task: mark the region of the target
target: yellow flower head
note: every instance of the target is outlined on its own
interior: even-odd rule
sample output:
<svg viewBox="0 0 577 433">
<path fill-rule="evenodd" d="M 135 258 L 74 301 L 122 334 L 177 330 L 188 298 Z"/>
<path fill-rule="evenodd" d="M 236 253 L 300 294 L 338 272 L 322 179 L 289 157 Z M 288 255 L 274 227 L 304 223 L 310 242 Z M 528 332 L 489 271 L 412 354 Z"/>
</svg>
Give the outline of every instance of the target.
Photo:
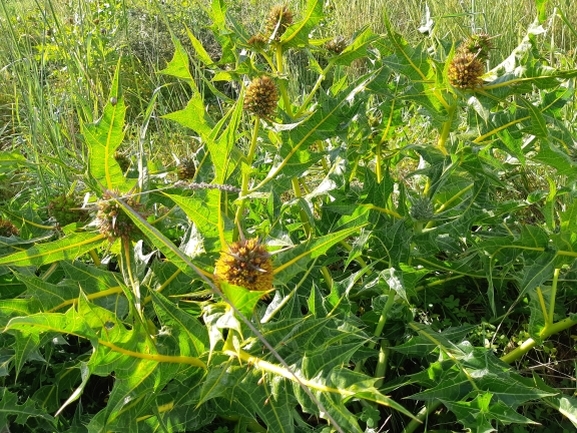
<svg viewBox="0 0 577 433">
<path fill-rule="evenodd" d="M 481 77 L 484 73 L 484 64 L 478 59 L 476 55 L 470 52 L 460 52 L 455 55 L 450 64 L 447 73 L 448 80 L 452 86 L 463 89 L 471 89 L 482 86 L 483 81 Z"/>
<path fill-rule="evenodd" d="M 249 290 L 258 291 L 267 291 L 272 288 L 273 276 L 273 267 L 270 255 L 263 244 L 257 238 L 247 240 L 243 239 L 233 243 L 228 247 L 228 251 L 223 251 L 215 265 L 214 273 L 216 282 L 225 281 L 231 284 L 243 287 Z"/>
</svg>

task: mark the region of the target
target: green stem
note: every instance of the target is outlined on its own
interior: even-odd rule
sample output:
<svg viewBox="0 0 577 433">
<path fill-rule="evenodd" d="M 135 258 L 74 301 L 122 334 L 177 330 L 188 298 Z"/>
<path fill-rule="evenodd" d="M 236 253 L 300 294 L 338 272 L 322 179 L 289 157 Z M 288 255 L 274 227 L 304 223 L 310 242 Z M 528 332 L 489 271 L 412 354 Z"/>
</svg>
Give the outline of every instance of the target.
<svg viewBox="0 0 577 433">
<path fill-rule="evenodd" d="M 554 315 L 554 311 L 556 299 L 556 295 L 559 276 L 560 272 L 560 268 L 556 268 L 554 271 L 553 281 L 552 283 L 551 294 L 549 304 L 549 322 L 546 323 L 550 326 L 553 325 Z"/>
<path fill-rule="evenodd" d="M 456 109 L 456 104 L 452 104 L 447 108 L 448 114 L 448 119 L 444 122 L 442 130 L 437 143 L 437 147 L 439 148 L 444 155 L 448 155 L 446 148 L 446 143 L 450 134 L 452 128 L 452 124 L 454 116 Z"/>
<path fill-rule="evenodd" d="M 244 164 L 242 171 L 240 201 L 235 214 L 235 226 L 237 230 L 241 222 L 246 200 L 246 197 L 249 191 L 250 175 L 258 141 L 258 136 L 260 128 L 260 119 L 256 116 L 254 116 L 254 124 L 251 141 L 247 155 L 245 158 Z M 236 237 L 237 233 L 235 233 L 235 239 Z"/>
<path fill-rule="evenodd" d="M 278 75 L 281 76 L 279 82 L 279 87 L 284 106 L 285 109 L 290 118 L 294 118 L 292 111 L 291 101 L 290 100 L 287 89 L 287 81 L 281 78 L 284 73 L 283 52 L 282 45 L 276 45 L 275 49 L 276 67 Z"/>
</svg>

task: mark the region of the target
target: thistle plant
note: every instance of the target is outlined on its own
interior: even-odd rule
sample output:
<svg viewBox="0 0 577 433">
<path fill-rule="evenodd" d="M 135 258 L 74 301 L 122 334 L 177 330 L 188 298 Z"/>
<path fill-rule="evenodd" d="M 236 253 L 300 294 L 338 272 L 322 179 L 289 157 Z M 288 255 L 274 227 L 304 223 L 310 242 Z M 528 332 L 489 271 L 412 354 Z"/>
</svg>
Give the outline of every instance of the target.
<svg viewBox="0 0 577 433">
<path fill-rule="evenodd" d="M 541 27 L 531 27 L 517 48 L 499 65 L 489 65 L 489 52 L 498 49 L 498 39 L 475 33 L 454 49 L 431 38 L 413 47 L 398 33 L 385 15 L 386 36 L 364 28 L 344 40 L 326 24 L 321 0 L 309 0 L 301 9 L 273 6 L 260 28 L 248 30 L 220 0 L 205 9 L 211 34 L 199 36 L 201 25 L 171 36 L 175 55 L 158 73 L 165 81 L 138 116 L 127 115 L 124 58 L 114 61 L 94 103 L 76 109 L 79 146 L 77 161 L 58 159 L 62 149 L 49 147 L 23 155 L 17 146 L 0 151 L 0 178 L 47 186 L 27 189 L 19 184 L 14 196 L 2 202 L 0 226 L 0 312 L 4 378 L 0 392 L 0 424 L 39 432 L 96 431 L 296 432 L 305 431 L 363 433 L 385 430 L 412 433 L 421 428 L 513 432 L 536 421 L 569 430 L 577 415 L 577 402 L 544 368 L 554 355 L 558 374 L 575 375 L 569 331 L 577 323 L 574 286 L 577 252 L 574 97 L 573 84 L 577 71 L 548 64 L 540 54 Z M 88 219 L 79 225 L 61 221 L 77 200 L 39 192 L 63 189 L 84 193 Z M 176 155 L 189 155 L 176 166 L 161 159 L 166 150 L 161 128 L 173 128 L 186 137 Z M 159 103 L 163 91 L 173 91 L 188 98 L 174 111 Z M 119 157 L 120 150 L 131 158 L 128 171 Z M 100 26 L 114 29 L 99 11 Z M 162 8 L 158 17 L 171 24 Z"/>
</svg>

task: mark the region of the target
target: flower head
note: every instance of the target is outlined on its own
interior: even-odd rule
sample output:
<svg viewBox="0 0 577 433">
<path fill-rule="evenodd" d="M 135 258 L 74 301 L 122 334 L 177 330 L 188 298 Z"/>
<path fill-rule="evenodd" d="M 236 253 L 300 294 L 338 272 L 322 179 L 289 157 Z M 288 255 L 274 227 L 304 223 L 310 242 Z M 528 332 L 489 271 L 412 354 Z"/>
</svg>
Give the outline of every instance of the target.
<svg viewBox="0 0 577 433">
<path fill-rule="evenodd" d="M 484 73 L 484 64 L 479 60 L 475 54 L 468 52 L 458 52 L 451 61 L 447 73 L 448 80 L 452 86 L 463 89 L 471 89 L 482 86 L 483 81 L 481 77 Z"/>
<path fill-rule="evenodd" d="M 275 5 L 271 10 L 267 19 L 266 24 L 266 34 L 273 37 L 271 39 L 278 41 L 283 34 L 286 30 L 293 22 L 293 15 L 286 5 Z"/>
<path fill-rule="evenodd" d="M 276 85 L 270 77 L 266 76 L 263 76 L 258 78 L 253 79 L 247 88 L 244 100 L 244 108 L 259 117 L 264 118 L 270 117 L 276 110 L 279 97 Z"/>
<path fill-rule="evenodd" d="M 271 258 L 265 246 L 257 238 L 247 240 L 243 239 L 233 243 L 228 247 L 228 251 L 223 251 L 215 265 L 214 273 L 216 282 L 225 281 L 231 284 L 243 287 L 249 290 L 258 291 L 267 291 L 272 288 L 273 276 L 273 268 Z"/>
</svg>

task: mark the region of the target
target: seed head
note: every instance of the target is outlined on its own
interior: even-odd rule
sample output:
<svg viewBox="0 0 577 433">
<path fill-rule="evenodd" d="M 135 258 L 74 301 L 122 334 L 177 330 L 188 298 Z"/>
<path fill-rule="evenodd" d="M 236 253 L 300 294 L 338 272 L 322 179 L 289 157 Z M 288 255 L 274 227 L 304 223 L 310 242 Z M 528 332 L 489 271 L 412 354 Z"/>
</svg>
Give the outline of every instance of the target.
<svg viewBox="0 0 577 433">
<path fill-rule="evenodd" d="M 278 41 L 283 34 L 286 30 L 293 22 L 293 16 L 292 12 L 288 8 L 288 6 L 282 5 L 275 5 L 271 10 L 267 19 L 266 24 L 266 35 L 270 37 L 271 35 L 273 40 Z"/>
<path fill-rule="evenodd" d="M 128 239 L 139 231 L 132 221 L 123 211 L 119 204 L 114 198 L 112 194 L 105 192 L 102 198 L 98 202 L 97 220 L 100 233 L 105 234 L 111 243 L 118 238 Z M 141 209 L 141 205 L 131 198 L 128 198 L 125 203 L 137 210 Z"/>
<path fill-rule="evenodd" d="M 273 267 L 270 255 L 263 244 L 257 238 L 246 240 L 244 239 L 233 243 L 228 247 L 228 251 L 223 251 L 215 265 L 214 273 L 216 282 L 225 281 L 231 284 L 243 287 L 249 290 L 258 291 L 267 291 L 272 288 L 273 276 Z"/>
<path fill-rule="evenodd" d="M 336 54 L 340 54 L 347 46 L 347 43 L 345 38 L 341 36 L 338 36 L 333 39 L 325 44 L 325 48 L 329 51 Z"/>
<path fill-rule="evenodd" d="M 86 210 L 78 208 L 77 200 L 75 198 L 65 194 L 62 194 L 51 200 L 48 205 L 48 212 L 51 217 L 55 219 L 60 226 L 64 226 L 76 222 L 85 221 L 88 217 L 88 213 Z"/>
<path fill-rule="evenodd" d="M 7 237 L 9 237 L 13 235 L 16 236 L 20 233 L 18 229 L 11 221 L 6 219 L 0 218 L 0 236 Z"/>
<path fill-rule="evenodd" d="M 260 50 L 264 49 L 267 43 L 267 41 L 266 37 L 259 33 L 251 37 L 247 42 L 248 44 L 256 50 Z"/>
<path fill-rule="evenodd" d="M 483 82 L 481 77 L 484 73 L 484 64 L 479 60 L 475 54 L 468 52 L 460 52 L 455 55 L 450 64 L 448 69 L 447 76 L 449 81 L 452 86 L 463 89 L 471 89 L 482 86 Z"/>
<path fill-rule="evenodd" d="M 253 79 L 247 88 L 244 101 L 244 109 L 262 118 L 267 118 L 274 114 L 277 107 L 277 103 L 279 98 L 277 88 L 273 80 L 267 76 L 263 76 L 258 78 Z"/>
<path fill-rule="evenodd" d="M 193 159 L 188 157 L 181 160 L 177 170 L 178 180 L 188 180 L 193 179 L 196 172 L 196 168 L 195 163 Z"/>
</svg>

